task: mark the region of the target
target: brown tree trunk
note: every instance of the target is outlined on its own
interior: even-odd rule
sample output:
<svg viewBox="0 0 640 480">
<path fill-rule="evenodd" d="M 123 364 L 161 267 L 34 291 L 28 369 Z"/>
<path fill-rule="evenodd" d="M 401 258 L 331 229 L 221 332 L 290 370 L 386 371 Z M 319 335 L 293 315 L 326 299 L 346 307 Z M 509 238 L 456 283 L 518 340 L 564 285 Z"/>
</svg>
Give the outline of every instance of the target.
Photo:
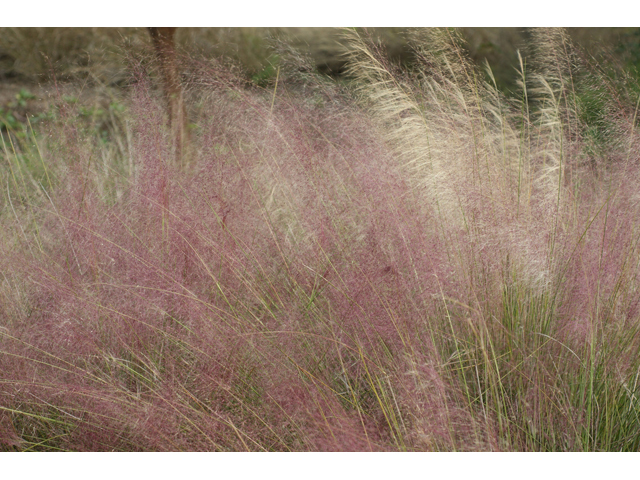
<svg viewBox="0 0 640 480">
<path fill-rule="evenodd" d="M 182 164 L 185 147 L 188 141 L 187 118 L 177 67 L 174 36 L 177 27 L 148 27 L 151 36 L 160 70 L 163 78 L 164 88 L 168 109 L 169 118 L 176 158 L 179 164 Z"/>
</svg>

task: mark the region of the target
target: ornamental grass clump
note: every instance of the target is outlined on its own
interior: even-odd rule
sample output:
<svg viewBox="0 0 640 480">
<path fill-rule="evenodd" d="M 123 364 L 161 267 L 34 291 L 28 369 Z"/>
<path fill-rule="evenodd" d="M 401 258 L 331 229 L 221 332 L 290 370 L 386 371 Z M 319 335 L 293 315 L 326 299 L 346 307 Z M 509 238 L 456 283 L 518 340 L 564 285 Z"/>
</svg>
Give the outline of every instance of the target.
<svg viewBox="0 0 640 480">
<path fill-rule="evenodd" d="M 23 142 L 3 133 L 0 313 L 0 441 L 4 450 L 286 451 L 637 450 L 640 446 L 638 410 L 638 159 L 637 106 L 624 83 L 586 61 L 561 30 L 534 31 L 535 46 L 519 57 L 520 93 L 509 98 L 499 91 L 488 68 L 485 73 L 469 61 L 457 32 L 437 29 L 412 32 L 415 63 L 410 71 L 391 64 L 365 33 L 345 32 L 352 81 L 344 86 L 314 74 L 304 60 L 283 49 L 276 77 L 251 87 L 231 68 L 212 60 L 182 59 L 192 141 L 184 161 L 176 163 L 159 93 L 137 67 L 106 140 L 81 129 L 72 112 L 60 112 Z"/>
</svg>

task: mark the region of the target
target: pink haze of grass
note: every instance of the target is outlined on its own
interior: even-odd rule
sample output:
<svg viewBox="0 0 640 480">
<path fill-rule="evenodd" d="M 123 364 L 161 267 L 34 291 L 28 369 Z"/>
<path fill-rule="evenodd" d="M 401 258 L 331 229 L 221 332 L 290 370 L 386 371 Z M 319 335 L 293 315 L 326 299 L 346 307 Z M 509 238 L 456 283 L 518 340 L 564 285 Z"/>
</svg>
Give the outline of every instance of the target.
<svg viewBox="0 0 640 480">
<path fill-rule="evenodd" d="M 42 152 L 50 177 L 41 184 L 49 197 L 3 222 L 11 227 L 1 243 L 3 285 L 0 369 L 2 373 L 0 439 L 4 449 L 22 449 L 31 442 L 68 450 L 319 450 L 323 451 L 454 450 L 586 449 L 582 435 L 600 428 L 587 406 L 588 393 L 570 387 L 592 358 L 613 382 L 628 385 L 637 370 L 638 274 L 638 136 L 633 127 L 633 109 L 621 108 L 613 118 L 626 143 L 620 156 L 595 169 L 588 167 L 580 137 L 565 143 L 561 195 L 545 186 L 543 166 L 534 160 L 550 149 L 550 133 L 533 123 L 525 154 L 531 163 L 526 208 L 516 209 L 516 175 L 502 175 L 499 137 L 475 145 L 465 136 L 471 128 L 485 129 L 488 116 L 448 117 L 444 110 L 431 117 L 432 147 L 458 154 L 455 170 L 438 167 L 443 205 L 433 201 L 434 186 L 404 165 L 401 153 L 386 140 L 387 123 L 380 123 L 335 84 L 293 77 L 267 92 L 243 88 L 227 70 L 204 66 L 195 68 L 191 99 L 198 127 L 192 161 L 187 168 L 175 167 L 159 99 L 142 75 L 132 86 L 130 102 L 132 175 L 113 172 L 123 189 L 107 197 L 91 143 L 70 120 L 56 131 L 59 142 Z M 474 155 L 486 162 L 486 173 L 475 168 Z"/>
</svg>

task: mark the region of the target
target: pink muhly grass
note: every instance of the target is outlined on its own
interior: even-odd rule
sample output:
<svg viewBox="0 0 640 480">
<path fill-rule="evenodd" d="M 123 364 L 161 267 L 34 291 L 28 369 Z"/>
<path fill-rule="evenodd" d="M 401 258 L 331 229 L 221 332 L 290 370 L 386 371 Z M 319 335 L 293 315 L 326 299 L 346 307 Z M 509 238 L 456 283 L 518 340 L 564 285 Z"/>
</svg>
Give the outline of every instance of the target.
<svg viewBox="0 0 640 480">
<path fill-rule="evenodd" d="M 594 172 L 577 108 L 572 105 L 566 82 L 527 79 L 523 68 L 524 93 L 537 84 L 537 114 L 501 95 L 462 56 L 455 35 L 437 31 L 428 34 L 436 53 L 430 52 L 420 32 L 413 38 L 421 71 L 413 78 L 393 68 L 360 37 L 352 36 L 354 72 L 359 72 L 361 106 L 344 89 L 324 80 L 293 73 L 267 91 L 244 87 L 228 68 L 201 61 L 185 62 L 192 78 L 186 89 L 195 121 L 193 144 L 184 166 L 176 166 L 159 99 L 142 74 L 137 75 L 129 97 L 132 140 L 124 157 L 96 167 L 96 147 L 72 124 L 54 125 L 64 142 L 43 144 L 41 159 L 50 182 L 32 188 L 14 179 L 7 197 L 16 212 L 1 218 L 11 228 L 2 234 L 2 315 L 0 370 L 6 373 L 1 391 L 0 439 L 5 449 L 124 450 L 326 450 L 347 451 L 414 450 L 586 450 L 637 445 L 626 437 L 634 427 L 633 409 L 637 381 L 637 264 L 635 130 L 627 110 L 611 107 L 614 160 Z M 540 36 L 539 71 L 551 79 L 551 52 L 564 37 L 552 33 Z M 555 66 L 571 71 L 573 56 Z M 553 94 L 564 102 L 550 107 Z"/>
</svg>

